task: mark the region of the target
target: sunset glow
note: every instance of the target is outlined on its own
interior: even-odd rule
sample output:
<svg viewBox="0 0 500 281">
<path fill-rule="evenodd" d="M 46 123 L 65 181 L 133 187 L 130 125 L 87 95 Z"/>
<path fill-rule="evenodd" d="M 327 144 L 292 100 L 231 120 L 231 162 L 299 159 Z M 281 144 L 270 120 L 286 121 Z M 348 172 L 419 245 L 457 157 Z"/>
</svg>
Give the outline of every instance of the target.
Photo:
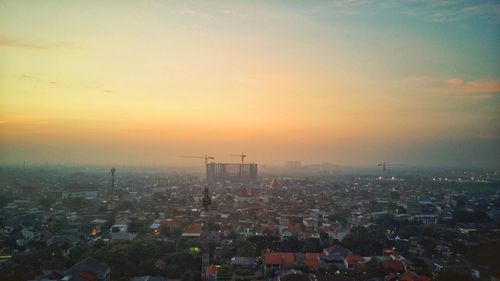
<svg viewBox="0 0 500 281">
<path fill-rule="evenodd" d="M 5 163 L 39 162 L 152 164 L 157 165 L 195 165 L 200 163 L 177 156 L 215 154 L 221 162 L 235 160 L 230 154 L 246 152 L 248 160 L 266 164 L 279 164 L 287 160 L 300 159 L 304 162 L 327 162 L 350 165 L 369 165 L 383 161 L 398 163 L 443 165 L 498 165 L 500 160 L 500 32 L 500 7 L 497 2 L 463 3 L 412 2 L 330 1 L 197 1 L 3 1 L 0 7 L 0 160 Z M 470 5 L 475 9 L 464 9 L 463 5 Z"/>
</svg>

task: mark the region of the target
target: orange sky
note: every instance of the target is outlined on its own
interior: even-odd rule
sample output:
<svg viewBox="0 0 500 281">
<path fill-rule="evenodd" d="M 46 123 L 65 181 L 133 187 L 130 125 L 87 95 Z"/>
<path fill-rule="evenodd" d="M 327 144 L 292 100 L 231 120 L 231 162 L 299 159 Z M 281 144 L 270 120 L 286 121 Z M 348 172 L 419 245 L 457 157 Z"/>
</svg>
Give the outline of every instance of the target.
<svg viewBox="0 0 500 281">
<path fill-rule="evenodd" d="M 499 22 L 491 19 L 490 10 L 499 4 L 481 5 L 475 8 L 482 14 L 468 17 L 454 6 L 447 7 L 446 22 L 429 17 L 443 8 L 432 6 L 412 7 L 401 4 L 386 6 L 365 2 L 339 1 L 334 4 L 278 1 L 264 2 L 216 1 L 211 4 L 197 1 L 131 1 L 109 2 L 75 1 L 71 3 L 31 1 L 7 1 L 0 9 L 0 158 L 6 163 L 32 162 L 154 164 L 176 165 L 197 164 L 191 159 L 180 159 L 179 155 L 212 153 L 221 161 L 233 161 L 231 154 L 246 152 L 249 160 L 261 163 L 279 164 L 288 159 L 353 165 L 392 161 L 419 164 L 455 165 L 459 162 L 474 165 L 497 165 L 499 156 L 499 115 L 500 71 L 498 67 L 500 40 L 498 34 Z"/>
</svg>

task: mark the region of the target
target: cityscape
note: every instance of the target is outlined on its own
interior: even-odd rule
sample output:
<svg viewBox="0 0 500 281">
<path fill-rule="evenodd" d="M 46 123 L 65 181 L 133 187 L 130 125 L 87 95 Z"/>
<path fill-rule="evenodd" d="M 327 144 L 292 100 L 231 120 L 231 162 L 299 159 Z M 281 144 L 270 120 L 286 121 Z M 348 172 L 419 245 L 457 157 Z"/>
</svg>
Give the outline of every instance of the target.
<svg viewBox="0 0 500 281">
<path fill-rule="evenodd" d="M 500 281 L 500 39 L 500 1 L 437 0 L 382 1 L 362 0 L 272 0 L 268 1 L 128 0 L 116 1 L 0 0 L 0 281 L 496 281 Z"/>
<path fill-rule="evenodd" d="M 198 280 L 204 275 L 205 280 L 259 280 L 301 278 L 296 280 L 495 280 L 500 272 L 498 266 L 500 207 L 500 174 L 493 170 L 422 170 L 417 174 L 410 168 L 396 168 L 387 163 L 380 163 L 369 173 L 346 174 L 338 167 L 330 165 L 314 165 L 315 172 L 308 170 L 309 176 L 293 176 L 304 168 L 299 161 L 289 161 L 284 165 L 249 176 L 244 172 L 246 167 L 257 168 L 257 164 L 229 164 L 210 162 L 206 164 L 206 175 L 179 171 L 166 174 L 162 169 L 113 168 L 74 166 L 11 166 L 1 168 L 2 229 L 1 280 Z M 214 174 L 214 166 L 240 167 L 242 172 Z"/>
</svg>

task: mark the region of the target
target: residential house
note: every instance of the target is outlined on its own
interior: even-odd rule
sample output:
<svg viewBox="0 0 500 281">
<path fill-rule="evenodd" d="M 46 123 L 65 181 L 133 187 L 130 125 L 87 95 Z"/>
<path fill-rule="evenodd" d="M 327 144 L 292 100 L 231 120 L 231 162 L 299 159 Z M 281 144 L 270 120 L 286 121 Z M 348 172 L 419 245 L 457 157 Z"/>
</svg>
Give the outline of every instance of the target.
<svg viewBox="0 0 500 281">
<path fill-rule="evenodd" d="M 66 271 L 65 276 L 62 280 L 74 280 L 72 279 L 78 280 L 82 279 L 86 280 L 107 281 L 111 281 L 111 268 L 106 264 L 101 262 L 94 258 L 90 257 L 84 260 L 79 262 Z M 77 278 L 80 277 L 80 279 Z"/>
</svg>

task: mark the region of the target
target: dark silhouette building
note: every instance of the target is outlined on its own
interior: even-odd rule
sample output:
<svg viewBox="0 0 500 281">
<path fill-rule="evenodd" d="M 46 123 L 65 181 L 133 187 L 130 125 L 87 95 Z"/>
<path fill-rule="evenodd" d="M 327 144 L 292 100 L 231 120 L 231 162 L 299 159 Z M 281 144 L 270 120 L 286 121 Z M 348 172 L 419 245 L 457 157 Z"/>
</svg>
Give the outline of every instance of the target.
<svg viewBox="0 0 500 281">
<path fill-rule="evenodd" d="M 257 164 L 253 163 L 243 164 L 215 163 L 208 163 L 206 166 L 206 171 L 207 181 L 211 183 L 216 182 L 222 182 L 226 181 L 247 183 L 250 182 L 255 182 L 257 179 Z"/>
</svg>

